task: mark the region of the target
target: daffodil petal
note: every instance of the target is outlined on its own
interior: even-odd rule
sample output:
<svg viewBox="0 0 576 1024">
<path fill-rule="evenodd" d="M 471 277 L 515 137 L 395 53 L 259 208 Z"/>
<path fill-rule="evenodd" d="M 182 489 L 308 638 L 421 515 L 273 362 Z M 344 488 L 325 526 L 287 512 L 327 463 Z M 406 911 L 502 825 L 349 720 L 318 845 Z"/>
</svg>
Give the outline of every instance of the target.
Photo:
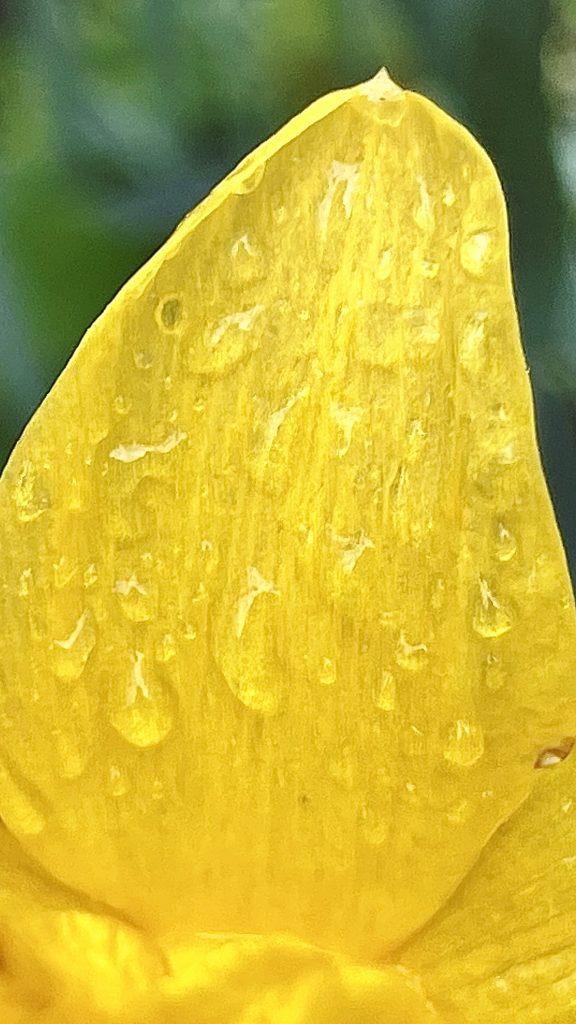
<svg viewBox="0 0 576 1024">
<path fill-rule="evenodd" d="M 283 934 L 352 957 L 389 953 L 430 919 L 462 881 L 497 826 L 509 817 L 534 787 L 534 761 L 576 729 L 573 683 L 576 655 L 575 607 L 538 457 L 530 393 L 513 304 L 504 203 L 493 168 L 473 139 L 429 101 L 398 89 L 381 73 L 372 82 L 323 98 L 260 147 L 201 204 L 101 315 L 17 447 L 0 483 L 0 814 L 23 848 L 54 880 L 132 920 L 169 950 L 194 945 L 196 933 Z"/>
<path fill-rule="evenodd" d="M 435 1005 L 446 1013 L 446 1020 L 469 1024 L 569 1024 L 576 1012 L 576 939 L 573 931 L 576 911 L 576 762 L 571 758 L 564 764 L 549 768 L 528 800 L 493 838 L 470 875 L 439 915 L 406 949 L 400 959 L 421 975 Z"/>
</svg>

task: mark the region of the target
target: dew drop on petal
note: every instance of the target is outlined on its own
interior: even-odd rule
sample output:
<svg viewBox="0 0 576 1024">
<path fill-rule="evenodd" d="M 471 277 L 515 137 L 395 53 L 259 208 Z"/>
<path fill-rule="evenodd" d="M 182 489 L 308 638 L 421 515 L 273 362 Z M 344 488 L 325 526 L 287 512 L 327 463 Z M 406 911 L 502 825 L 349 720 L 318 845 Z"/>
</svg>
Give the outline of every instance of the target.
<svg viewBox="0 0 576 1024">
<path fill-rule="evenodd" d="M 444 756 L 447 761 L 455 765 L 463 767 L 469 767 L 476 763 L 482 756 L 484 751 L 484 737 L 481 725 L 468 719 L 458 719 L 450 729 L 446 745 L 444 749 Z"/>
<path fill-rule="evenodd" d="M 396 706 L 396 683 L 393 674 L 385 669 L 382 673 L 374 692 L 374 702 L 379 709 L 383 711 L 389 712 L 394 710 Z"/>
<path fill-rule="evenodd" d="M 565 737 L 556 745 L 547 747 L 540 751 L 533 766 L 537 769 L 545 768 L 554 766 L 565 760 L 572 751 L 575 741 L 575 737 Z"/>
<path fill-rule="evenodd" d="M 160 684 L 151 682 L 144 672 L 144 654 L 137 650 L 132 657 L 132 667 L 123 703 L 110 715 L 111 724 L 125 740 L 134 746 L 141 748 L 149 748 L 155 746 L 166 738 L 171 731 L 173 720 L 171 709 Z"/>
<path fill-rule="evenodd" d="M 472 234 L 463 240 L 460 250 L 460 258 L 463 268 L 470 274 L 474 276 L 479 276 L 483 274 L 487 266 L 491 253 L 493 245 L 492 234 L 488 231 L 480 231 Z"/>
<path fill-rule="evenodd" d="M 109 781 L 110 791 L 112 796 L 118 798 L 125 795 L 129 792 L 130 786 L 129 782 L 126 776 L 117 765 L 111 765 L 109 769 Z"/>
<path fill-rule="evenodd" d="M 155 312 L 156 321 L 161 330 L 168 332 L 174 332 L 178 330 L 182 323 L 184 315 L 181 298 L 177 295 L 164 296 L 157 305 Z"/>
<path fill-rule="evenodd" d="M 410 671 L 418 671 L 422 669 L 426 663 L 428 655 L 428 644 L 420 642 L 413 642 L 409 640 L 404 632 L 401 631 L 396 649 L 396 660 L 399 666 Z"/>
<path fill-rule="evenodd" d="M 92 617 L 89 611 L 85 610 L 77 621 L 69 635 L 61 639 L 55 639 L 52 644 L 52 658 L 54 671 L 57 676 L 64 681 L 71 682 L 79 679 L 96 644 L 96 632 Z"/>
<path fill-rule="evenodd" d="M 153 357 L 148 351 L 136 351 L 133 355 L 134 363 L 137 369 L 146 370 L 151 368 L 153 364 Z"/>
<path fill-rule="evenodd" d="M 492 591 L 488 583 L 484 578 L 480 577 L 478 583 L 479 592 L 476 599 L 472 622 L 474 630 L 481 636 L 487 638 L 496 638 L 506 633 L 511 629 L 513 622 L 511 615 L 502 605 L 499 599 Z"/>
<path fill-rule="evenodd" d="M 511 532 L 502 522 L 498 522 L 496 528 L 496 540 L 495 551 L 497 559 L 502 562 L 506 562 L 513 558 L 516 553 L 517 547 L 516 540 L 514 536 Z"/>
<path fill-rule="evenodd" d="M 12 493 L 12 497 L 16 508 L 16 512 L 19 520 L 24 523 L 33 522 L 49 510 L 51 506 L 51 501 L 47 492 L 43 490 L 38 481 L 35 465 L 29 460 L 25 460 Z"/>
<path fill-rule="evenodd" d="M 332 658 L 328 657 L 322 657 L 318 677 L 318 682 L 324 686 L 331 686 L 336 682 L 337 676 L 336 664 Z"/>
<path fill-rule="evenodd" d="M 152 598 L 147 587 L 140 583 L 135 573 L 128 579 L 116 580 L 113 588 L 125 617 L 133 622 L 142 622 L 149 621 L 153 614 L 153 603 Z"/>
<path fill-rule="evenodd" d="M 484 683 L 487 688 L 492 691 L 499 691 L 506 682 L 506 675 L 501 660 L 494 653 L 489 653 L 486 660 L 484 675 Z"/>
</svg>

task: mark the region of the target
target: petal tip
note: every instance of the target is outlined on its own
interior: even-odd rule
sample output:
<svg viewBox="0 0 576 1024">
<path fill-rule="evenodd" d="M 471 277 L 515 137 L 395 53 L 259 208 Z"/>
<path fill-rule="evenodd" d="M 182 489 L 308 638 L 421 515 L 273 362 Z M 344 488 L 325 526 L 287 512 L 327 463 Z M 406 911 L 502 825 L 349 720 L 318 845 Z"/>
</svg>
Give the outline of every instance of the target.
<svg viewBox="0 0 576 1024">
<path fill-rule="evenodd" d="M 386 67 L 382 67 L 372 78 L 361 84 L 358 88 L 359 92 L 373 102 L 378 102 L 382 100 L 386 100 L 397 99 L 404 95 L 404 90 L 392 80 Z"/>
</svg>

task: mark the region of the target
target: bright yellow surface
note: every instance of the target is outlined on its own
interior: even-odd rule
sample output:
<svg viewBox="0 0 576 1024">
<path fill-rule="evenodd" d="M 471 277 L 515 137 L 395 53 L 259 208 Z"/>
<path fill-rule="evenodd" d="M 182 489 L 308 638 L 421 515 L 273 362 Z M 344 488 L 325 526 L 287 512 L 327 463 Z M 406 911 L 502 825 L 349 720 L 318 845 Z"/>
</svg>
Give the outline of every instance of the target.
<svg viewBox="0 0 576 1024">
<path fill-rule="evenodd" d="M 0 817 L 0 936 L 7 1023 L 109 1021 L 190 1024 L 485 1024 L 570 1024 L 576 1011 L 576 962 L 569 922 L 575 908 L 572 762 L 558 765 L 576 728 L 576 622 L 567 573 L 538 458 L 530 393 L 512 298 L 505 210 L 496 175 L 485 154 L 464 130 L 422 97 L 399 91 L 383 73 L 369 83 L 321 99 L 258 149 L 200 205 L 100 316 L 20 442 L 0 483 Z"/>
</svg>

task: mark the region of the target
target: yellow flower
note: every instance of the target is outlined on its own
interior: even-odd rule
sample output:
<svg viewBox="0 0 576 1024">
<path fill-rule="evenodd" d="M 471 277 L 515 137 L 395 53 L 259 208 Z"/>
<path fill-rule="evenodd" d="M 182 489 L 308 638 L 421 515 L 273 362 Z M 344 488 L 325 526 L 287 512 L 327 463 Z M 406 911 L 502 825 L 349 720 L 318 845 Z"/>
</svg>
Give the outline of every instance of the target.
<svg viewBox="0 0 576 1024">
<path fill-rule="evenodd" d="M 576 831 L 576 783 L 570 738 L 576 730 L 576 622 L 566 566 L 540 468 L 529 387 L 513 305 L 504 201 L 491 163 L 467 132 L 421 96 L 403 92 L 382 72 L 368 83 L 324 97 L 257 149 L 185 221 L 97 320 L 17 447 L 0 483 L 0 914 L 0 1020 L 5 1024 L 567 1024 L 576 1020 Z"/>
</svg>

